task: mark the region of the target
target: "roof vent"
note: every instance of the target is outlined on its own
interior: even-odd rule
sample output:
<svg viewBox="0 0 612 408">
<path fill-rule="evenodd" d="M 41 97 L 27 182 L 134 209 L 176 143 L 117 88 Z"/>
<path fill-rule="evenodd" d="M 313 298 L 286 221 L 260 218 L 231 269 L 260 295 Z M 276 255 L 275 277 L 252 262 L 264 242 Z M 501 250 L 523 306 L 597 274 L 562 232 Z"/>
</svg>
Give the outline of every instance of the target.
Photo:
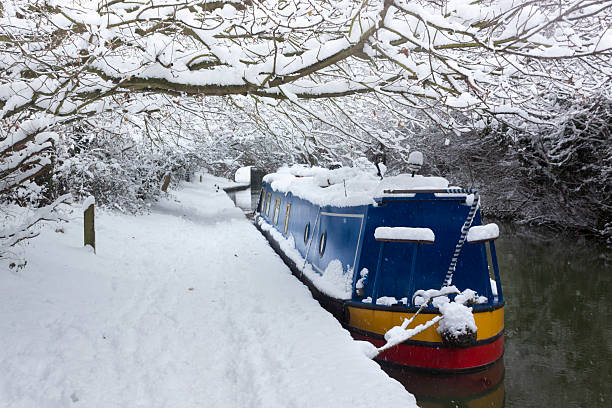
<svg viewBox="0 0 612 408">
<path fill-rule="evenodd" d="M 419 151 L 414 151 L 409 154 L 408 161 L 408 166 L 411 172 L 413 177 L 419 171 L 423 164 L 423 154 Z"/>
</svg>

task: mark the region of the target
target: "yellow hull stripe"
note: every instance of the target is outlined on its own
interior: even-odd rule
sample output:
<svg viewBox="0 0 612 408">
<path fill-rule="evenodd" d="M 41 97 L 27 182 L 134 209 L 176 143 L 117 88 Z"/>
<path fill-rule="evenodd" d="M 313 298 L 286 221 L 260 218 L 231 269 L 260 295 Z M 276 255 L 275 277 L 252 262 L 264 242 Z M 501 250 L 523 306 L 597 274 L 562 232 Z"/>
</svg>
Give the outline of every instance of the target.
<svg viewBox="0 0 612 408">
<path fill-rule="evenodd" d="M 415 313 L 397 312 L 359 308 L 348 306 L 350 316 L 348 325 L 354 328 L 383 335 L 392 327 L 401 325 L 406 318 L 410 319 Z M 474 312 L 474 317 L 477 328 L 477 341 L 487 339 L 499 334 L 504 328 L 504 307 L 492 311 L 484 312 Z M 441 335 L 437 332 L 438 324 L 436 324 L 411 338 L 410 340 L 430 342 L 442 342 Z M 440 314 L 422 314 L 418 315 L 408 328 L 413 328 L 430 320 Z"/>
</svg>

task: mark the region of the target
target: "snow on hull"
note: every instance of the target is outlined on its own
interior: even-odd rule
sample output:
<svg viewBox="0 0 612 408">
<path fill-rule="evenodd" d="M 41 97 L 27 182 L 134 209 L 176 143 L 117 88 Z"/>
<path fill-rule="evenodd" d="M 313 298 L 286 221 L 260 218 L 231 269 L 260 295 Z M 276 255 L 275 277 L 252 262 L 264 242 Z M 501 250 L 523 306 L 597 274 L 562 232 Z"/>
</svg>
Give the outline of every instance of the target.
<svg viewBox="0 0 612 408">
<path fill-rule="evenodd" d="M 268 233 L 271 238 L 274 239 L 282 252 L 291 260 L 305 277 L 322 293 L 335 299 L 350 299 L 352 294 L 352 286 L 353 275 L 352 270 L 344 271 L 342 264 L 337 260 L 332 260 L 325 270 L 322 274 L 315 271 L 311 264 L 306 261 L 295 247 L 295 243 L 292 238 L 287 239 L 271 225 L 266 222 L 263 218 L 257 217 L 257 223 L 262 230 Z"/>
</svg>

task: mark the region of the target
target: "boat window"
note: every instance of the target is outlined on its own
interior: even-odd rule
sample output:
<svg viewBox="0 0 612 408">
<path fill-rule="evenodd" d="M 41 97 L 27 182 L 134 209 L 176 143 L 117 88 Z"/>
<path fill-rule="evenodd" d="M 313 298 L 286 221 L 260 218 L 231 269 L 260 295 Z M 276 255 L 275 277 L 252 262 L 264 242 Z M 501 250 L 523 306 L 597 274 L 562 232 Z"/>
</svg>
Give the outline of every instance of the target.
<svg viewBox="0 0 612 408">
<path fill-rule="evenodd" d="M 308 222 L 305 227 L 304 234 L 304 244 L 307 244 L 308 240 L 310 236 L 310 223 Z"/>
<path fill-rule="evenodd" d="M 271 194 L 269 191 L 267 194 L 266 204 L 266 208 L 265 213 L 266 217 L 269 216 L 270 208 L 271 198 Z"/>
<path fill-rule="evenodd" d="M 323 256 L 326 246 L 326 231 L 325 231 L 321 234 L 320 238 L 319 247 L 319 252 L 320 256 Z"/>
<path fill-rule="evenodd" d="M 278 223 L 278 221 L 280 213 L 281 202 L 280 198 L 276 198 L 275 201 L 273 216 L 273 222 L 276 226 Z"/>
<path fill-rule="evenodd" d="M 289 218 L 290 214 L 291 204 L 288 203 L 286 207 L 286 212 L 285 216 L 283 233 L 286 234 L 288 229 Z"/>
</svg>

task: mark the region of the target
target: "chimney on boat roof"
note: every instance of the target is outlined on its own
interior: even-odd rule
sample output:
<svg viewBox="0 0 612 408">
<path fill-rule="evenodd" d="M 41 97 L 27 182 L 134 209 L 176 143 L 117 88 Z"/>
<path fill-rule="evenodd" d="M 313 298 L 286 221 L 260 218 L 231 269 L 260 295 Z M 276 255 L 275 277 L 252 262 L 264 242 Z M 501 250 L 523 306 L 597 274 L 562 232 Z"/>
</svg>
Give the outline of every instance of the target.
<svg viewBox="0 0 612 408">
<path fill-rule="evenodd" d="M 414 151 L 409 154 L 408 161 L 408 166 L 410 170 L 412 173 L 412 178 L 419 171 L 423 164 L 423 154 L 419 151 Z"/>
</svg>

